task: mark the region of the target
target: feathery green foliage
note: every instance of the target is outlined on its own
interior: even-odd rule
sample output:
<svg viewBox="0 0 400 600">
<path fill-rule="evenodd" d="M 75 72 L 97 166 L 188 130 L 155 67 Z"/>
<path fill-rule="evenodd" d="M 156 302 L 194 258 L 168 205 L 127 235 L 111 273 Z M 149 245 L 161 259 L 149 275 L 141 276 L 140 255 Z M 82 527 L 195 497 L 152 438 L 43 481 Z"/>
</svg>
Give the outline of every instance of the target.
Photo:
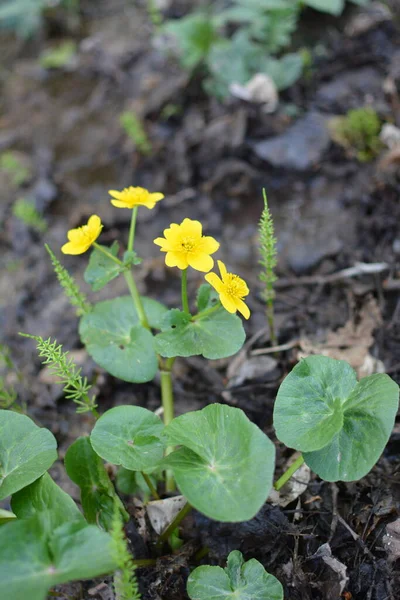
<svg viewBox="0 0 400 600">
<path fill-rule="evenodd" d="M 118 565 L 118 570 L 114 576 L 114 589 L 117 600 L 141 600 L 141 597 L 135 571 L 135 567 L 132 556 L 128 548 L 127 541 L 124 532 L 122 518 L 117 506 L 115 506 L 114 516 L 112 524 L 112 528 L 110 532 L 112 540 L 112 551 L 114 558 Z"/>
<path fill-rule="evenodd" d="M 261 258 L 259 262 L 262 267 L 259 278 L 265 285 L 263 295 L 266 302 L 267 318 L 270 330 L 270 337 L 272 345 L 276 345 L 276 338 L 274 324 L 274 307 L 275 291 L 273 285 L 277 278 L 274 270 L 277 263 L 277 258 L 276 239 L 274 233 L 274 228 L 272 216 L 269 208 L 265 189 L 263 189 L 264 208 L 259 222 L 260 252 Z"/>
<path fill-rule="evenodd" d="M 76 366 L 72 358 L 68 357 L 69 351 L 64 352 L 61 343 L 59 346 L 56 340 L 52 341 L 50 337 L 45 341 L 41 336 L 37 336 L 21 333 L 20 335 L 33 339 L 37 342 L 37 348 L 39 353 L 39 357 L 44 358 L 43 364 L 48 365 L 52 374 L 59 378 L 59 383 L 63 385 L 63 390 L 67 399 L 71 400 L 78 405 L 77 413 L 85 413 L 90 411 L 97 417 L 95 397 L 90 398 L 89 393 L 91 387 L 86 378 L 81 376 L 81 369 Z"/>
<path fill-rule="evenodd" d="M 17 152 L 10 151 L 5 151 L 0 156 L 0 170 L 7 174 L 10 179 L 14 187 L 19 187 L 23 185 L 28 182 L 31 177 L 31 171 L 24 163 L 21 159 Z"/>
<path fill-rule="evenodd" d="M 85 296 L 80 290 L 73 278 L 61 264 L 47 244 L 45 244 L 45 247 L 50 256 L 54 269 L 60 284 L 63 288 L 72 305 L 77 307 L 77 316 L 90 312 L 91 308 L 91 305 L 88 301 Z"/>
<path fill-rule="evenodd" d="M 6 377 L 2 375 L 0 378 L 0 409 L 11 409 L 17 412 L 24 412 L 24 407 L 18 406 L 17 401 L 18 395 L 13 385 L 7 382 Z M 4 344 L 0 344 L 0 367 L 4 366 L 6 372 L 12 372 L 19 382 L 21 382 L 22 377 L 12 360 L 10 350 L 8 346 Z"/>
<path fill-rule="evenodd" d="M 148 137 L 140 120 L 134 112 L 130 111 L 125 111 L 119 116 L 120 123 L 125 132 L 134 143 L 141 154 L 148 155 L 153 151 Z"/>
<path fill-rule="evenodd" d="M 345 116 L 332 118 L 329 124 L 332 138 L 335 142 L 352 152 L 360 162 L 366 162 L 372 160 L 381 150 L 383 146 L 379 136 L 381 126 L 381 122 L 375 110 L 369 106 L 356 109 L 349 110 Z"/>
<path fill-rule="evenodd" d="M 37 211 L 33 201 L 23 198 L 19 198 L 15 203 L 13 207 L 13 214 L 26 225 L 36 230 L 41 233 L 45 232 L 47 228 L 47 223 Z"/>
</svg>

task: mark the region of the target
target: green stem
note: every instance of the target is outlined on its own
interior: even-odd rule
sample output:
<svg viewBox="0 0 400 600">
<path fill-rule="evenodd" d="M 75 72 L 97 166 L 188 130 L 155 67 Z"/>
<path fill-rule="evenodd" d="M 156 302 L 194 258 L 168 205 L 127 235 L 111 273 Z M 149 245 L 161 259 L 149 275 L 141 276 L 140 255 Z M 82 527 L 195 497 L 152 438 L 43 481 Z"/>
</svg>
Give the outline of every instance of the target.
<svg viewBox="0 0 400 600">
<path fill-rule="evenodd" d="M 156 564 L 156 559 L 137 559 L 132 561 L 133 565 L 138 568 L 144 568 L 157 565 Z"/>
<path fill-rule="evenodd" d="M 132 211 L 130 227 L 128 242 L 128 251 L 133 251 L 136 223 L 138 210 L 138 206 L 135 206 Z"/>
<path fill-rule="evenodd" d="M 277 340 L 275 332 L 274 317 L 274 308 L 273 301 L 271 301 L 267 303 L 266 313 L 270 334 L 270 338 L 271 346 L 276 346 L 277 344 Z"/>
<path fill-rule="evenodd" d="M 168 359 L 164 365 L 164 368 L 160 370 L 161 382 L 161 390 L 162 402 L 164 417 L 164 424 L 167 425 L 174 419 L 174 401 L 171 370 L 174 359 Z M 171 492 L 175 490 L 175 483 L 172 471 L 166 470 L 166 491 Z M 173 451 L 174 447 L 167 447 L 166 454 L 167 455 Z"/>
<path fill-rule="evenodd" d="M 141 299 L 140 295 L 137 288 L 133 277 L 131 271 L 124 271 L 124 276 L 126 280 L 129 289 L 137 312 L 142 326 L 147 329 L 151 329 L 147 319 Z"/>
<path fill-rule="evenodd" d="M 161 534 L 158 541 L 158 545 L 160 545 L 168 539 L 173 532 L 192 509 L 192 506 L 187 502 L 178 513 L 172 521 L 168 526 Z"/>
<path fill-rule="evenodd" d="M 192 321 L 194 321 L 209 315 L 217 311 L 221 306 L 220 302 L 219 301 L 216 305 L 193 316 L 192 319 Z"/>
<path fill-rule="evenodd" d="M 182 308 L 184 312 L 190 314 L 188 299 L 187 286 L 187 268 L 181 271 L 181 284 L 182 304 Z"/>
<path fill-rule="evenodd" d="M 96 249 L 102 253 L 110 259 L 117 264 L 122 267 L 124 266 L 123 262 L 120 260 L 115 256 L 109 252 L 103 247 L 97 243 L 95 242 L 94 241 L 93 245 Z"/>
<path fill-rule="evenodd" d="M 160 496 L 159 496 L 157 491 L 155 487 L 154 487 L 150 478 L 147 474 L 142 471 L 141 470 L 141 475 L 142 475 L 152 495 L 156 500 L 160 500 Z"/>
<path fill-rule="evenodd" d="M 275 483 L 274 486 L 275 490 L 279 491 L 289 480 L 292 476 L 301 466 L 304 462 L 304 458 L 302 454 L 290 465 L 290 466 L 283 474 Z"/>
</svg>

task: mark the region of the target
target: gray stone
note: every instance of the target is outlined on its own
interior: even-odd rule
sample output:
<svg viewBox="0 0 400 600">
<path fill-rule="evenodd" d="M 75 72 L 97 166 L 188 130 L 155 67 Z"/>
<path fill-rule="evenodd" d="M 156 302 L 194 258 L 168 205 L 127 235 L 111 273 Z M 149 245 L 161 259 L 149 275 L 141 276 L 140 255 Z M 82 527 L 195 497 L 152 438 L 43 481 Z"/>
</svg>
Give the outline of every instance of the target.
<svg viewBox="0 0 400 600">
<path fill-rule="evenodd" d="M 301 171 L 308 170 L 317 164 L 321 159 L 323 154 L 330 144 L 330 138 L 326 120 L 319 112 L 311 112 L 300 119 L 284 133 L 280 135 L 258 143 L 254 145 L 254 150 L 257 156 L 274 166 Z"/>
</svg>

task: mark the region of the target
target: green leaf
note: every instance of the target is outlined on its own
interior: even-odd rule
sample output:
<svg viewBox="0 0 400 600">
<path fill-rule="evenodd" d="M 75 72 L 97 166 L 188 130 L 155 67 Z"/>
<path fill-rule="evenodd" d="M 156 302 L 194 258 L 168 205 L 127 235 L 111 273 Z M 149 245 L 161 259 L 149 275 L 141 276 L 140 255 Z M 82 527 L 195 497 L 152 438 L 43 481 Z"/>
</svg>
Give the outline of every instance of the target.
<svg viewBox="0 0 400 600">
<path fill-rule="evenodd" d="M 274 466 L 275 448 L 269 438 L 238 409 L 218 404 L 213 404 L 200 411 L 191 412 L 175 418 L 165 429 L 169 445 L 179 445 L 183 447 L 171 453 L 163 462 L 173 470 L 177 484 L 182 493 L 195 508 L 212 519 L 228 522 L 244 521 L 253 518 L 263 505 L 271 489 Z"/>
<path fill-rule="evenodd" d="M 108 283 L 117 277 L 122 272 L 123 268 L 96 248 L 94 248 L 91 254 L 88 265 L 84 274 L 84 279 L 91 287 L 93 291 L 98 291 L 104 287 Z M 111 247 L 100 246 L 115 257 L 117 257 L 119 249 L 119 245 L 116 240 Z"/>
<path fill-rule="evenodd" d="M 142 259 L 138 257 L 137 253 L 135 251 L 131 250 L 131 251 L 128 250 L 124 252 L 123 259 L 124 266 L 129 267 L 133 265 L 138 265 L 142 263 Z"/>
<path fill-rule="evenodd" d="M 264 72 L 272 78 L 275 84 L 280 91 L 288 88 L 301 77 L 303 69 L 303 59 L 302 55 L 299 51 L 298 53 L 289 53 L 285 55 L 280 59 L 270 58 L 266 59 L 264 70 Z"/>
<path fill-rule="evenodd" d="M 66 454 L 64 463 L 67 473 L 71 480 L 79 486 L 81 493 L 81 502 L 85 517 L 89 523 L 99 524 L 107 531 L 111 529 L 113 519 L 115 515 L 115 506 L 118 506 L 120 512 L 125 520 L 128 520 L 128 515 L 122 503 L 117 494 L 104 466 L 103 462 L 93 449 L 88 437 L 80 437 L 69 448 Z"/>
<path fill-rule="evenodd" d="M 92 311 L 81 318 L 79 329 L 82 342 L 86 345 L 87 351 L 97 363 L 112 375 L 125 381 L 141 383 L 152 380 L 158 368 L 157 358 L 154 347 L 154 342 L 152 334 L 141 326 L 131 296 L 124 296 L 110 300 L 106 300 L 95 305 Z M 160 328 L 160 322 L 167 309 L 162 304 L 147 298 L 142 298 L 144 308 L 151 327 Z"/>
<path fill-rule="evenodd" d="M 343 408 L 343 427 L 324 448 L 318 451 L 304 453 L 304 458 L 309 467 L 323 479 L 329 481 L 348 481 L 359 480 L 369 472 L 381 455 L 389 439 L 393 428 L 399 402 L 399 389 L 397 385 L 387 374 L 375 374 L 360 380 L 344 403 Z"/>
<path fill-rule="evenodd" d="M 187 591 L 191 600 L 283 600 L 283 588 L 279 581 L 272 575 L 266 572 L 262 564 L 254 558 L 245 562 L 240 551 L 233 551 L 228 557 L 226 569 L 216 566 L 201 566 L 196 568 L 188 578 Z"/>
<path fill-rule="evenodd" d="M 159 417 L 147 409 L 136 406 L 119 406 L 109 410 L 98 419 L 92 432 L 90 439 L 94 451 L 101 457 L 112 464 L 120 465 L 129 470 L 151 472 L 156 467 L 163 457 L 164 445 L 160 438 L 164 427 Z"/>
<path fill-rule="evenodd" d="M 323 12 L 335 15 L 339 15 L 343 12 L 345 0 L 303 0 L 303 4 L 321 12 Z"/>
<path fill-rule="evenodd" d="M 193 321 L 168 322 L 168 316 L 163 323 L 163 332 L 155 336 L 155 345 L 157 352 L 164 357 L 203 355 L 207 359 L 218 359 L 233 355 L 241 348 L 245 340 L 245 332 L 240 318 L 235 315 L 229 313 L 222 307 L 215 312 Z"/>
<path fill-rule="evenodd" d="M 200 312 L 215 305 L 218 300 L 218 293 L 207 283 L 203 283 L 198 289 L 196 300 L 196 305 L 199 313 Z"/>
<path fill-rule="evenodd" d="M 46 429 L 37 427 L 32 420 L 24 415 L 5 410 L 0 410 L 0 500 L 12 494 L 33 482 L 46 472 L 57 458 L 57 443 L 51 432 Z"/>
<path fill-rule="evenodd" d="M 13 512 L 3 509 L 0 508 L 0 525 L 10 522 L 10 520 L 16 519 L 16 515 Z"/>
<path fill-rule="evenodd" d="M 180 60 L 184 68 L 191 70 L 195 68 L 208 54 L 212 46 L 217 38 L 217 34 L 213 20 L 206 14 L 200 13 L 196 13 L 184 17 L 174 21 L 169 21 L 163 28 L 165 32 L 174 35 L 180 47 Z"/>
<path fill-rule="evenodd" d="M 151 493 L 147 484 L 141 472 L 128 470 L 121 466 L 118 470 L 116 480 L 116 488 L 122 493 L 128 495 L 133 495 L 139 492 L 145 497 L 145 499 L 150 497 Z M 161 473 L 158 469 L 148 476 L 155 489 L 157 489 L 158 481 L 162 481 Z"/>
<path fill-rule="evenodd" d="M 96 527 L 79 521 L 70 522 L 53 529 L 48 524 L 54 520 L 50 515 L 37 515 L 27 519 L 14 521 L 0 528 L 0 598 L 11 600 L 45 600 L 49 589 L 55 585 L 74 580 L 88 579 L 112 572 L 117 566 L 111 554 L 110 543 L 110 536 Z"/>
<path fill-rule="evenodd" d="M 288 446 L 304 452 L 305 462 L 321 477 L 329 481 L 345 480 L 350 481 L 363 477 L 372 467 L 378 459 L 388 440 L 393 427 L 399 401 L 399 387 L 389 376 L 382 374 L 371 375 L 358 382 L 355 373 L 348 363 L 323 356 L 310 356 L 299 363 L 285 379 L 279 388 L 274 411 L 274 424 L 278 438 Z"/>
<path fill-rule="evenodd" d="M 342 405 L 358 382 L 354 371 L 346 361 L 339 361 L 323 356 L 311 356 L 298 363 L 281 384 L 276 398 L 274 412 L 274 425 L 278 439 L 287 446 L 304 452 L 318 450 L 326 446 L 341 429 L 343 425 L 343 414 Z"/>
<path fill-rule="evenodd" d="M 19 519 L 26 519 L 38 514 L 47 515 L 52 515 L 53 520 L 51 524 L 52 528 L 56 528 L 67 521 L 79 521 L 84 522 L 84 518 L 72 498 L 66 493 L 56 484 L 47 472 L 44 475 L 28 486 L 13 495 L 12 500 L 12 508 L 14 512 Z"/>
</svg>

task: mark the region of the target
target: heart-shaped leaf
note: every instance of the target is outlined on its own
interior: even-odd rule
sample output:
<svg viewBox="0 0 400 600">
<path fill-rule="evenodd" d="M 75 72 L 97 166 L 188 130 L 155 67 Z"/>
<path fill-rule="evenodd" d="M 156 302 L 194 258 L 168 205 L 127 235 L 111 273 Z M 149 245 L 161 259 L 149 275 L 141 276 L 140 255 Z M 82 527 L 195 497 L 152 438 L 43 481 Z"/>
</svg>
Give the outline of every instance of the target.
<svg viewBox="0 0 400 600">
<path fill-rule="evenodd" d="M 80 437 L 69 448 L 66 454 L 64 463 L 67 473 L 71 480 L 79 486 L 81 493 L 81 501 L 83 510 L 88 523 L 99 524 L 108 531 L 112 525 L 112 521 L 115 516 L 115 508 L 117 505 L 124 519 L 128 520 L 128 515 L 123 506 L 106 471 L 103 462 L 93 449 L 88 437 Z"/>
<path fill-rule="evenodd" d="M 304 452 L 318 450 L 330 442 L 334 435 L 340 431 L 343 425 L 343 414 L 342 405 L 357 384 L 356 374 L 347 362 L 335 360 L 324 356 L 311 356 L 300 361 L 283 381 L 278 391 L 274 409 L 274 425 L 278 439 L 287 446 Z"/>
<path fill-rule="evenodd" d="M 0 500 L 12 494 L 33 482 L 46 472 L 57 458 L 57 443 L 51 432 L 43 428 L 39 428 L 29 417 L 10 411 L 0 409 Z"/>
<path fill-rule="evenodd" d="M 327 13 L 335 15 L 340 15 L 343 10 L 344 6 L 344 0 L 303 0 L 304 5 L 308 6 L 318 11 Z"/>
<path fill-rule="evenodd" d="M 233 551 L 228 557 L 226 569 L 216 566 L 201 566 L 196 568 L 188 578 L 187 591 L 191 600 L 283 600 L 283 588 L 279 581 L 272 575 L 266 572 L 262 564 L 254 558 L 245 562 L 240 551 Z"/>
<path fill-rule="evenodd" d="M 81 318 L 79 330 L 81 338 L 92 358 L 110 374 L 125 381 L 141 383 L 152 380 L 158 368 L 157 358 L 154 347 L 154 339 L 151 333 L 141 326 L 131 297 L 125 296 L 97 303 L 92 311 Z M 161 320 L 167 309 L 162 304 L 147 298 L 142 298 L 144 309 L 151 326 L 159 329 Z"/>
<path fill-rule="evenodd" d="M 175 418 L 165 429 L 169 445 L 178 445 L 183 446 L 172 453 L 165 459 L 164 464 L 173 470 L 177 484 L 182 493 L 196 509 L 213 519 L 227 522 L 244 521 L 254 517 L 265 501 L 271 489 L 274 469 L 275 448 L 269 438 L 238 409 L 218 404 L 212 404 L 199 411 L 191 412 Z"/>
<path fill-rule="evenodd" d="M 278 438 L 288 446 L 303 452 L 306 463 L 321 477 L 329 481 L 345 480 L 350 481 L 362 478 L 373 466 L 384 449 L 392 430 L 399 403 L 399 387 L 389 376 L 382 374 L 371 375 L 357 382 L 355 373 L 348 363 L 323 356 L 310 356 L 299 363 L 286 378 L 279 389 L 274 412 L 274 424 Z"/>
<path fill-rule="evenodd" d="M 167 314 L 164 318 L 162 325 L 162 332 L 155 337 L 155 344 L 157 352 L 164 357 L 187 356 L 201 355 L 209 359 L 217 359 L 234 355 L 242 346 L 245 339 L 245 334 L 240 317 L 229 313 L 222 307 L 217 311 L 194 320 L 178 322 L 172 321 Z"/>
<path fill-rule="evenodd" d="M 343 406 L 343 427 L 324 448 L 317 451 L 304 453 L 304 459 L 308 466 L 323 479 L 329 481 L 352 481 L 361 479 L 369 472 L 381 455 L 388 441 L 393 428 L 399 401 L 399 389 L 397 385 L 387 374 L 376 374 L 364 378 L 358 383 Z"/>
<path fill-rule="evenodd" d="M 94 451 L 101 457 L 112 464 L 120 465 L 129 470 L 151 472 L 158 464 L 163 457 L 164 445 L 160 438 L 164 427 L 159 417 L 147 409 L 136 406 L 119 406 L 111 409 L 98 419 L 92 432 L 90 439 Z"/>
<path fill-rule="evenodd" d="M 55 528 L 63 524 L 67 521 L 79 521 L 84 522 L 84 518 L 72 498 L 66 493 L 56 484 L 47 472 L 44 475 L 12 496 L 12 508 L 14 512 L 19 519 L 26 519 L 38 514 L 46 515 L 51 515 L 53 520 L 51 524 L 51 528 Z"/>
<path fill-rule="evenodd" d="M 45 600 L 49 589 L 55 585 L 70 581 L 96 577 L 113 571 L 117 566 L 112 556 L 110 536 L 95 526 L 78 521 L 67 522 L 53 530 L 48 524 L 57 520 L 50 515 L 38 514 L 28 519 L 16 520 L 0 527 L 0 598 L 12 600 Z"/>
<path fill-rule="evenodd" d="M 91 254 L 88 265 L 84 274 L 84 279 L 91 287 L 93 291 L 98 291 L 120 274 L 123 268 L 119 264 L 99 250 L 94 248 Z M 117 241 L 115 241 L 110 248 L 103 246 L 103 248 L 113 256 L 117 257 L 119 249 L 119 245 Z"/>
<path fill-rule="evenodd" d="M 217 303 L 219 299 L 218 294 L 208 283 L 203 283 L 198 289 L 197 293 L 196 302 L 197 308 L 199 312 L 211 307 Z"/>
</svg>

